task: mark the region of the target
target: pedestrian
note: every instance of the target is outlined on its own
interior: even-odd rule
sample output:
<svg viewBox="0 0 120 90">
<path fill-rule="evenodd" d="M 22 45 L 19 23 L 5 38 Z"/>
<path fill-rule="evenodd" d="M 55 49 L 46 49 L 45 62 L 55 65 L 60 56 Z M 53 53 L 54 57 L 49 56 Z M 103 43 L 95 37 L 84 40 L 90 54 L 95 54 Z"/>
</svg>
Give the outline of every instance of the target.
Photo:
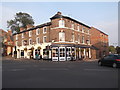
<svg viewBox="0 0 120 90">
<path fill-rule="evenodd" d="M 39 55 L 38 52 L 36 55 L 36 60 L 40 60 L 38 59 Z"/>
</svg>

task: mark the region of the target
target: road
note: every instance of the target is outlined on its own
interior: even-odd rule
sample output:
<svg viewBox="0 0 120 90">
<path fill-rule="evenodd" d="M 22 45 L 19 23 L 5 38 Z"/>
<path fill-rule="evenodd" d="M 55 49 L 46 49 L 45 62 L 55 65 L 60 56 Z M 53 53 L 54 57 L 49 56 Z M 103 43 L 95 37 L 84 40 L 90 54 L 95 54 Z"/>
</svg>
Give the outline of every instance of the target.
<svg viewBox="0 0 120 90">
<path fill-rule="evenodd" d="M 74 61 L 58 62 L 44 61 L 26 60 L 3 60 L 3 66 L 2 71 L 3 69 L 2 77 L 3 81 L 2 86 L 3 84 L 3 88 L 117 88 L 118 86 L 118 69 L 110 67 L 103 66 L 99 66 L 97 65 L 97 61 Z"/>
</svg>

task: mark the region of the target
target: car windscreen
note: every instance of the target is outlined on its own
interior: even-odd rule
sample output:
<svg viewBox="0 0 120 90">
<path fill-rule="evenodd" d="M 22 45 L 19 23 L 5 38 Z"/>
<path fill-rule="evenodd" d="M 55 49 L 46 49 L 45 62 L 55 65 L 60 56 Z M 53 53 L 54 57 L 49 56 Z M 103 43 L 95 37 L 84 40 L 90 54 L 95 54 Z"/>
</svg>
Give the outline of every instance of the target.
<svg viewBox="0 0 120 90">
<path fill-rule="evenodd" d="M 116 55 L 117 59 L 120 59 L 120 55 Z"/>
</svg>

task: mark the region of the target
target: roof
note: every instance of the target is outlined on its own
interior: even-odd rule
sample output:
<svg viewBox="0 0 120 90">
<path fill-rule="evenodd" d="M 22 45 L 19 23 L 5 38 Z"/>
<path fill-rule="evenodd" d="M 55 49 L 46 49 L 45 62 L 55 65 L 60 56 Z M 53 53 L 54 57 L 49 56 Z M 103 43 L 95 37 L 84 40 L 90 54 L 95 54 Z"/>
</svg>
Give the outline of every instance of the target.
<svg viewBox="0 0 120 90">
<path fill-rule="evenodd" d="M 91 28 L 93 28 L 100 32 L 101 33 L 102 33 L 108 36 L 109 35 L 105 33 L 98 29 L 94 27 Z"/>
<path fill-rule="evenodd" d="M 60 11 L 59 13 L 58 11 L 58 13 L 54 15 L 54 16 L 50 18 L 51 20 L 54 19 L 61 18 L 65 18 L 73 21 L 80 24 L 89 28 L 91 28 L 91 27 L 78 21 L 67 16 L 63 16 Z"/>
<path fill-rule="evenodd" d="M 12 34 L 14 35 L 18 34 L 32 30 L 46 26 L 50 26 L 51 24 L 51 22 L 49 22 L 39 25 L 36 26 L 27 30 L 22 31 L 22 32 Z"/>
</svg>

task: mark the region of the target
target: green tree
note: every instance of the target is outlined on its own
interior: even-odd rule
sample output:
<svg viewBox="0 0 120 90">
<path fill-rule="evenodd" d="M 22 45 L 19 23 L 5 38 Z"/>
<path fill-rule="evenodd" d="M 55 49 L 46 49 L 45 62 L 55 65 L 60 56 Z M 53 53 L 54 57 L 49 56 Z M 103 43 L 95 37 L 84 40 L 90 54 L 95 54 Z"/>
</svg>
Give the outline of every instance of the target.
<svg viewBox="0 0 120 90">
<path fill-rule="evenodd" d="M 117 45 L 116 50 L 117 54 L 120 54 L 120 47 L 118 46 Z"/>
<path fill-rule="evenodd" d="M 109 45 L 109 53 L 110 51 L 113 55 L 116 51 L 115 47 L 111 45 L 110 47 Z"/>
<path fill-rule="evenodd" d="M 8 26 L 7 24 L 8 28 L 10 28 L 12 31 L 12 33 L 15 33 L 20 31 L 20 27 L 22 27 L 26 28 L 27 25 L 30 24 L 28 25 L 33 25 L 34 24 L 34 20 L 32 19 L 32 15 L 31 17 L 28 13 L 24 13 L 20 12 L 18 14 L 17 12 L 13 20 L 7 21 Z"/>
</svg>

